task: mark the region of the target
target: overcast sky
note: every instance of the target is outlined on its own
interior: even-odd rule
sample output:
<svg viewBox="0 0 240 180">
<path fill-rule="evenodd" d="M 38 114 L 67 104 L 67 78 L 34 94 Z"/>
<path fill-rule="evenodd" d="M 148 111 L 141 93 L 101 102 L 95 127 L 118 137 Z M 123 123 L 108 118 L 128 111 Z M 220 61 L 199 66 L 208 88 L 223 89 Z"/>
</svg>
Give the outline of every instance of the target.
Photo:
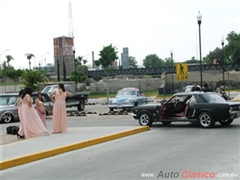
<svg viewBox="0 0 240 180">
<path fill-rule="evenodd" d="M 105 46 L 112 44 L 118 48 L 119 58 L 124 47 L 129 47 L 129 55 L 135 57 L 140 66 L 144 58 L 150 54 L 157 54 L 159 58 L 165 59 L 166 57 L 170 57 L 170 51 L 173 50 L 173 57 L 175 62 L 182 62 L 190 59 L 194 56 L 199 58 L 199 36 L 197 20 L 198 11 L 200 11 L 202 18 L 201 31 L 202 53 L 202 58 L 217 47 L 221 47 L 221 41 L 222 37 L 226 38 L 227 34 L 233 31 L 240 34 L 240 1 L 226 0 L 187 0 L 81 0 L 72 0 L 72 17 L 73 23 L 74 41 L 76 49 L 76 56 L 85 56 L 88 60 L 88 64 L 91 64 L 91 51 L 94 51 L 96 60 L 99 52 Z M 53 38 L 59 37 L 63 35 L 68 37 L 68 0 L 0 0 L 0 46 L 1 62 L 6 60 L 5 55 L 12 55 L 14 60 L 9 63 L 16 68 L 28 68 L 28 61 L 25 54 L 30 52 L 36 56 L 32 60 L 32 65 L 37 66 L 40 61 L 45 66 L 45 58 L 47 63 L 53 63 Z M 3 52 L 8 49 L 10 51 Z"/>
</svg>

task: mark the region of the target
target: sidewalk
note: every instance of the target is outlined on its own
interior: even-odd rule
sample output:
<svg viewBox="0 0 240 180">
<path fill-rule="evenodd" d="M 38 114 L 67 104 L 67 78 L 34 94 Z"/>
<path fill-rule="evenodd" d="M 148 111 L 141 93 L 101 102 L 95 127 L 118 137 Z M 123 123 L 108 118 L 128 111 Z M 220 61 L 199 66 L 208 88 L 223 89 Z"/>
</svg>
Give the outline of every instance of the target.
<svg viewBox="0 0 240 180">
<path fill-rule="evenodd" d="M 49 136 L 44 136 L 33 138 L 21 140 L 21 139 L 17 142 L 1 146 L 1 155 L 0 170 L 31 162 L 63 153 L 83 148 L 101 143 L 120 138 L 146 131 L 151 129 L 147 126 L 142 127 L 136 126 L 137 127 L 127 126 L 118 126 L 116 127 L 99 127 L 69 128 L 68 133 L 60 134 L 52 134 Z"/>
</svg>

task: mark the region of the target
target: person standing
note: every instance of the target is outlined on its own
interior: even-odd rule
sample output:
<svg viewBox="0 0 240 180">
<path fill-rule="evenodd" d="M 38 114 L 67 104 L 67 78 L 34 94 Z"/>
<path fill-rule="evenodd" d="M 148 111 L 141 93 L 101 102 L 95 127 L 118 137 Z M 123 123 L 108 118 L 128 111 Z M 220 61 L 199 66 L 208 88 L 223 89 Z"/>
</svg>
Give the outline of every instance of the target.
<svg viewBox="0 0 240 180">
<path fill-rule="evenodd" d="M 213 90 L 209 89 L 208 84 L 206 83 L 204 83 L 203 92 L 213 92 Z"/>
<path fill-rule="evenodd" d="M 21 137 L 25 136 L 25 138 L 29 138 L 39 136 L 50 135 L 46 128 L 42 122 L 40 118 L 32 104 L 33 99 L 31 98 L 32 90 L 30 87 L 26 87 L 24 90 L 22 96 L 21 94 L 22 101 L 21 112 L 23 133 L 21 134 L 17 134 Z"/>
<path fill-rule="evenodd" d="M 44 103 L 42 101 L 42 96 L 40 92 L 37 94 L 37 99 L 35 101 L 36 106 L 36 110 L 45 127 L 47 128 L 46 121 L 45 113 L 46 114 Z"/>
<path fill-rule="evenodd" d="M 21 113 L 22 109 L 21 108 L 22 104 L 22 100 L 21 95 L 22 95 L 24 90 L 22 88 L 19 92 L 17 102 L 18 110 L 18 114 L 20 122 L 20 125 L 17 135 L 18 138 L 25 138 L 24 135 L 23 129 L 22 126 L 22 111 Z M 18 134 L 22 134 L 22 136 L 20 135 Z"/>
<path fill-rule="evenodd" d="M 58 86 L 58 89 L 54 91 L 50 94 L 50 97 L 53 103 L 54 103 L 53 108 L 53 114 L 52 118 L 53 124 L 53 129 L 52 133 L 63 133 L 67 132 L 67 119 L 66 106 L 66 102 L 65 100 L 67 96 L 71 97 L 72 95 L 71 93 L 65 90 L 64 84 L 60 83 Z"/>
</svg>

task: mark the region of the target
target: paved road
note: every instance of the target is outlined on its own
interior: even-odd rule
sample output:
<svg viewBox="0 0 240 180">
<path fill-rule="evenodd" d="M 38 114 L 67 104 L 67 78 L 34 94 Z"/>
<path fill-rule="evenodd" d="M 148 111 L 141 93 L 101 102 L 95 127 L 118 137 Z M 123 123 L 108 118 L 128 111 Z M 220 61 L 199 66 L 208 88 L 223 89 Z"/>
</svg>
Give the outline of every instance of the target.
<svg viewBox="0 0 240 180">
<path fill-rule="evenodd" d="M 153 125 L 150 131 L 145 132 L 127 137 L 104 143 L 82 149 L 66 153 L 16 167 L 7 169 L 2 171 L 2 180 L 12 179 L 37 180 L 49 180 L 64 179 L 62 180 L 87 179 L 93 180 L 100 179 L 150 179 L 154 178 L 165 179 L 207 179 L 206 177 L 198 178 L 193 178 L 194 173 L 207 176 L 214 175 L 213 179 L 238 180 L 240 175 L 240 171 L 239 167 L 240 161 L 240 143 L 239 139 L 240 135 L 240 119 L 238 118 L 232 125 L 225 127 L 216 124 L 216 127 L 211 129 L 204 129 L 194 125 L 183 123 L 174 123 L 168 126 L 164 126 L 160 123 Z M 135 123 L 130 116 L 124 116 L 124 118 L 112 118 L 107 119 L 107 117 L 94 119 L 92 115 L 90 120 L 76 119 L 71 121 L 79 121 L 79 126 L 97 126 L 101 124 L 110 126 L 116 123 L 129 125 Z M 238 176 L 234 178 L 226 177 L 227 175 Z M 215 176 L 225 176 L 225 178 L 218 178 Z M 169 174 L 169 178 L 165 177 Z"/>
</svg>

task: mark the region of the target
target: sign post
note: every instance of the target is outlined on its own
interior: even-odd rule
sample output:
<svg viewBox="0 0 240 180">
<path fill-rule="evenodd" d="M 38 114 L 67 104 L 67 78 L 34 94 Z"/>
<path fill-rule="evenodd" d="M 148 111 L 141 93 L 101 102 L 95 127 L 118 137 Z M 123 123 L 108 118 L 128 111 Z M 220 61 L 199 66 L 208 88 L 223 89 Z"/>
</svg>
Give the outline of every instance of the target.
<svg viewBox="0 0 240 180">
<path fill-rule="evenodd" d="M 181 88 L 183 91 L 183 81 L 188 81 L 188 64 L 186 63 L 179 63 L 177 64 L 176 65 L 176 79 L 178 82 L 182 82 Z"/>
</svg>

